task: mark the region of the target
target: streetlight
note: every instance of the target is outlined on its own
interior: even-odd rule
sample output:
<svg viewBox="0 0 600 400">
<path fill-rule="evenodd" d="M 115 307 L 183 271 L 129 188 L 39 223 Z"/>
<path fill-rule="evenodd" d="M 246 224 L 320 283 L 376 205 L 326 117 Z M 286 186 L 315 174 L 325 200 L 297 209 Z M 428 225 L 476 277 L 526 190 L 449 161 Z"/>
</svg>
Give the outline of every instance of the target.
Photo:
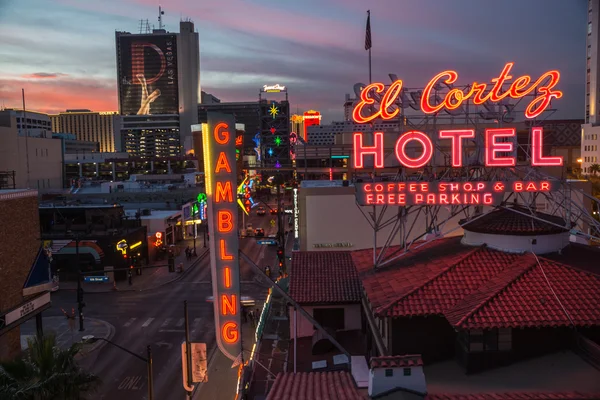
<svg viewBox="0 0 600 400">
<path fill-rule="evenodd" d="M 134 353 L 127 349 L 105 338 L 98 337 L 98 338 L 92 335 L 87 335 L 82 338 L 85 342 L 91 342 L 97 340 L 102 340 L 116 347 L 141 360 L 147 364 L 148 384 L 148 400 L 153 400 L 153 380 L 152 357 L 151 347 L 149 344 L 147 347 L 147 359 L 139 355 Z"/>
</svg>

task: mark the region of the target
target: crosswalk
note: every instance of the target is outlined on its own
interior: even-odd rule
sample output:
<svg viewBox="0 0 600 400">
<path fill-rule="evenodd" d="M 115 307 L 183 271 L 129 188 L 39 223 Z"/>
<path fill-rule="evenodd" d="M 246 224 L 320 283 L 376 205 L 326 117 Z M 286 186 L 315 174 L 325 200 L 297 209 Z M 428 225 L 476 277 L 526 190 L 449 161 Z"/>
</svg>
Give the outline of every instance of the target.
<svg viewBox="0 0 600 400">
<path fill-rule="evenodd" d="M 157 327 L 159 332 L 174 333 L 180 333 L 185 332 L 185 318 L 164 318 L 164 319 L 152 317 L 147 317 L 141 318 L 133 317 L 122 323 L 122 328 L 127 329 L 133 329 L 140 327 L 143 329 L 153 329 Z M 189 324 L 191 333 L 201 330 L 214 329 L 214 320 L 211 318 L 195 318 L 190 320 Z"/>
</svg>

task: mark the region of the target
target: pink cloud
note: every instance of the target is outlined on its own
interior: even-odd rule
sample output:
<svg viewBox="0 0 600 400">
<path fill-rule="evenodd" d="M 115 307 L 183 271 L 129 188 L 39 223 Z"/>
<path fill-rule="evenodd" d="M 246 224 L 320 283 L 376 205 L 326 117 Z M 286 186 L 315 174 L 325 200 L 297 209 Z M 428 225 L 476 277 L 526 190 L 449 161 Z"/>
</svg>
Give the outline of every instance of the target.
<svg viewBox="0 0 600 400">
<path fill-rule="evenodd" d="M 26 74 L 21 76 L 22 78 L 27 79 L 54 79 L 68 76 L 67 74 L 59 73 L 35 72 L 37 73 Z"/>
<path fill-rule="evenodd" d="M 77 79 L 48 79 L 18 80 L 2 77 L 0 81 L 0 97 L 5 107 L 22 108 L 21 88 L 25 90 L 26 104 L 27 109 L 50 113 L 60 112 L 70 108 L 85 108 L 98 111 L 109 111 L 117 109 L 117 91 L 115 85 L 107 82 L 103 84 L 97 80 Z"/>
</svg>

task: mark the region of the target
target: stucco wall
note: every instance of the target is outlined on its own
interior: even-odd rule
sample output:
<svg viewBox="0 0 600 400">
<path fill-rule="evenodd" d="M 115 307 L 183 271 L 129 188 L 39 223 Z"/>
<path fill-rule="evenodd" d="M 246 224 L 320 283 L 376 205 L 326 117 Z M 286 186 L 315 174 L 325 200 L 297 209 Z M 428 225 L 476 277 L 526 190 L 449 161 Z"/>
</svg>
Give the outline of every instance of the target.
<svg viewBox="0 0 600 400">
<path fill-rule="evenodd" d="M 312 316 L 314 316 L 313 310 L 317 308 L 344 308 L 344 330 L 356 330 L 361 329 L 361 308 L 360 304 L 352 304 L 348 305 L 315 306 L 302 306 Z M 301 312 L 297 312 L 298 331 L 297 332 L 299 338 L 312 336 L 315 330 L 311 322 L 302 316 Z M 290 307 L 289 311 L 290 319 L 290 338 L 294 338 L 294 308 Z"/>
</svg>

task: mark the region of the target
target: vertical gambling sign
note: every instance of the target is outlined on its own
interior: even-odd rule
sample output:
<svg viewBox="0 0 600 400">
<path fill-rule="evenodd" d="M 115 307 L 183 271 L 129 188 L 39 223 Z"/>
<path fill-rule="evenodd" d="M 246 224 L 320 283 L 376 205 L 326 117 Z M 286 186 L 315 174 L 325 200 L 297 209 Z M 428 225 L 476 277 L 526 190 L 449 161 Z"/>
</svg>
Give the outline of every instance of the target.
<svg viewBox="0 0 600 400">
<path fill-rule="evenodd" d="M 235 120 L 232 115 L 208 112 L 207 119 L 208 123 L 202 125 L 202 132 L 207 202 L 207 216 L 210 235 L 212 239 L 209 243 L 213 291 L 215 324 L 217 344 L 219 348 L 228 358 L 235 360 L 241 352 L 240 287 L 239 277 L 238 230 L 238 217 L 236 189 L 237 185 Z"/>
</svg>

